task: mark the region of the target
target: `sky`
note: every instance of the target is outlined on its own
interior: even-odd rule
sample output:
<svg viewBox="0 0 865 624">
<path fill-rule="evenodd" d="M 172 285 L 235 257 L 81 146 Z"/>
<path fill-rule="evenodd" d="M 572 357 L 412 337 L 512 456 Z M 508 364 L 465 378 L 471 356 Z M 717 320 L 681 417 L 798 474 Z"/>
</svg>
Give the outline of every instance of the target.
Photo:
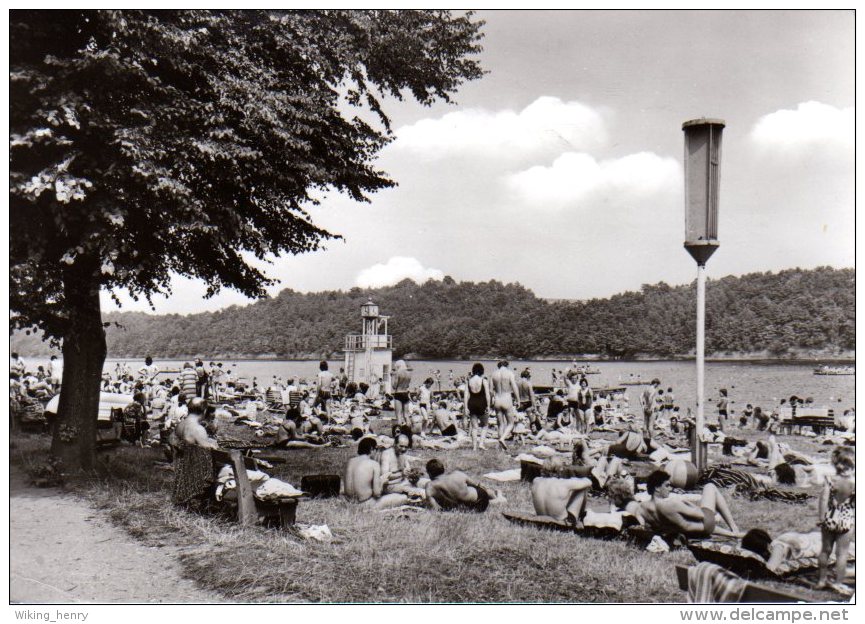
<svg viewBox="0 0 865 624">
<path fill-rule="evenodd" d="M 408 278 L 419 282 L 450 276 L 459 281 L 519 282 L 540 297 L 579 300 L 607 296 L 663 281 L 673 285 L 689 283 L 697 276 L 694 262 L 684 249 L 683 121 L 703 117 L 724 119 L 718 249 L 707 265 L 709 279 L 797 267 L 854 267 L 854 154 L 855 39 L 853 11 L 481 11 L 485 36 L 480 61 L 489 74 L 460 88 L 454 105 L 387 101 L 396 139 L 381 152 L 378 163 L 399 185 L 373 195 L 366 205 L 332 193 L 310 211 L 316 223 L 345 238 L 327 243 L 324 251 L 274 259 L 265 272 L 281 282 L 268 290 L 272 296 L 286 288 L 301 292 L 381 287 Z M 193 313 L 251 302 L 239 293 L 227 290 L 205 301 L 203 284 L 178 277 L 171 297 L 154 299 L 156 313 Z M 152 310 L 119 292 L 124 310 Z M 104 292 L 103 310 L 118 309 Z"/>
</svg>

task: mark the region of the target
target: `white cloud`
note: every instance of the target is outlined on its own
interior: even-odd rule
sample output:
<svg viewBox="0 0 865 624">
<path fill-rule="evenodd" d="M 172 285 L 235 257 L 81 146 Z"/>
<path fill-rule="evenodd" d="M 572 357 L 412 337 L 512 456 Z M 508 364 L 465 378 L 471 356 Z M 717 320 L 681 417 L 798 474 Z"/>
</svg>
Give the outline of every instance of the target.
<svg viewBox="0 0 865 624">
<path fill-rule="evenodd" d="M 438 119 L 423 119 L 411 125 L 401 127 L 396 132 L 397 138 L 392 148 L 415 152 L 430 158 L 438 158 L 460 153 L 500 158 L 525 157 L 546 150 L 568 151 L 591 148 L 605 144 L 607 137 L 603 119 L 597 111 L 577 101 L 564 102 L 556 97 L 542 96 L 519 112 L 508 110 L 495 112 L 484 109 L 469 109 L 448 113 Z"/>
<path fill-rule="evenodd" d="M 424 268 L 418 260 L 411 257 L 396 256 L 391 258 L 384 264 L 376 264 L 360 271 L 355 280 L 356 285 L 362 288 L 374 288 L 393 285 L 407 278 L 421 284 L 429 280 L 442 280 L 445 274 L 438 269 Z"/>
<path fill-rule="evenodd" d="M 792 149 L 822 145 L 836 145 L 852 148 L 855 136 L 854 111 L 853 107 L 841 109 L 814 101 L 798 104 L 795 110 L 783 109 L 764 116 L 758 120 L 751 132 L 751 139 L 760 146 L 779 149 Z"/>
<path fill-rule="evenodd" d="M 524 200 L 540 207 L 558 208 L 565 204 L 576 203 L 589 199 L 610 198 L 643 198 L 661 193 L 673 191 L 682 185 L 681 170 L 678 161 L 672 158 L 664 158 L 650 152 L 642 152 L 611 160 L 597 161 L 590 154 L 570 152 L 561 155 L 548 167 L 536 166 L 506 177 L 506 184 Z"/>
</svg>

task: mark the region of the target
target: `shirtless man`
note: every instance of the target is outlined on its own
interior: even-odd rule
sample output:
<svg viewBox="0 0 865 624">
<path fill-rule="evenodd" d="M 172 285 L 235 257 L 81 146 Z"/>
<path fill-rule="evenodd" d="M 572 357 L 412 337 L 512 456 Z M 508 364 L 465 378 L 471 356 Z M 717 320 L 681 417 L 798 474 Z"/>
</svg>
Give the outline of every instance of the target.
<svg viewBox="0 0 865 624">
<path fill-rule="evenodd" d="M 514 374 L 508 367 L 509 363 L 503 360 L 498 362 L 497 369 L 491 376 L 493 396 L 492 400 L 497 419 L 499 434 L 498 442 L 502 449 L 507 450 L 506 440 L 513 431 L 515 420 L 513 397 L 519 395 L 519 389 Z"/>
<path fill-rule="evenodd" d="M 551 517 L 557 520 L 564 521 L 579 527 L 586 502 L 586 494 L 592 487 L 592 482 L 590 478 L 572 477 L 561 478 L 536 477 L 532 482 L 531 490 L 533 503 L 536 514 Z"/>
<path fill-rule="evenodd" d="M 355 502 L 362 503 L 372 507 L 381 508 L 395 506 L 403 504 L 408 500 L 404 494 L 395 494 L 383 495 L 380 464 L 369 456 L 378 445 L 374 438 L 363 438 L 358 445 L 358 456 L 350 459 L 347 465 L 345 477 L 345 496 Z"/>
<path fill-rule="evenodd" d="M 360 407 L 354 404 L 350 409 L 349 419 L 350 429 L 350 434 L 354 440 L 358 440 L 369 432 L 368 421 Z"/>
<path fill-rule="evenodd" d="M 699 505 L 679 498 L 674 499 L 670 498 L 670 475 L 660 469 L 649 475 L 647 479 L 647 492 L 652 496 L 651 500 L 640 504 L 640 514 L 650 528 L 663 533 L 681 533 L 690 538 L 704 538 L 714 535 L 740 538 L 743 534 L 739 529 L 722 494 L 714 484 L 710 483 L 704 486 Z M 717 526 L 716 513 L 720 514 L 729 529 Z"/>
<path fill-rule="evenodd" d="M 328 363 L 325 361 L 321 361 L 319 366 L 320 370 L 316 380 L 316 397 L 312 407 L 316 407 L 320 405 L 324 406 L 329 422 L 331 413 L 331 400 L 333 383 L 335 379 L 333 375 L 328 369 Z"/>
<path fill-rule="evenodd" d="M 446 473 L 444 466 L 440 460 L 433 458 L 426 463 L 426 470 L 431 480 L 426 486 L 426 495 L 429 506 L 435 510 L 460 510 L 482 512 L 486 510 L 490 502 L 497 498 L 497 493 L 490 492 L 463 472 L 457 471 Z"/>
<path fill-rule="evenodd" d="M 520 378 L 517 383 L 518 389 L 518 396 L 519 402 L 518 411 L 526 413 L 530 423 L 534 422 L 539 423 L 537 411 L 535 407 L 536 402 L 533 387 L 531 381 L 531 372 L 527 369 L 521 372 Z"/>
<path fill-rule="evenodd" d="M 658 407 L 657 401 L 658 395 L 657 391 L 660 386 L 660 379 L 654 378 L 651 383 L 640 395 L 640 402 L 644 417 L 644 424 L 646 433 L 650 438 L 653 433 Z"/>
<path fill-rule="evenodd" d="M 458 432 L 454 416 L 448 408 L 446 401 L 439 401 L 437 408 L 433 414 L 435 424 L 439 429 L 442 436 L 457 436 Z"/>
<path fill-rule="evenodd" d="M 409 390 L 411 382 L 411 375 L 404 360 L 398 360 L 394 365 L 392 376 L 392 390 L 395 416 L 398 424 L 410 426 L 409 418 L 407 413 L 407 409 L 409 401 Z"/>
<path fill-rule="evenodd" d="M 382 486 L 385 493 L 397 493 L 417 495 L 423 495 L 423 491 L 416 487 L 412 486 L 406 478 L 404 472 L 409 465 L 405 454 L 411 443 L 409 436 L 404 433 L 396 434 L 393 446 L 382 451 L 380 461 Z"/>
<path fill-rule="evenodd" d="M 422 423 L 421 433 L 432 428 L 431 416 L 432 398 L 431 394 L 434 382 L 433 378 L 427 378 L 418 390 L 419 400 L 419 409 Z"/>
</svg>

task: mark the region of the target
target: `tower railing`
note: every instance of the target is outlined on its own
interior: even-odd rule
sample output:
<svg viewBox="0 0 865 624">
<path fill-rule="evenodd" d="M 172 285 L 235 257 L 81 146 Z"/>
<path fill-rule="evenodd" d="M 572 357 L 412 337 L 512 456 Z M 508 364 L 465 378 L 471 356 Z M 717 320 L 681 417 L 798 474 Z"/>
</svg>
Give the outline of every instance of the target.
<svg viewBox="0 0 865 624">
<path fill-rule="evenodd" d="M 388 335 L 376 335 L 350 334 L 345 337 L 345 351 L 361 351 L 368 348 L 381 349 L 392 349 L 392 336 Z"/>
</svg>

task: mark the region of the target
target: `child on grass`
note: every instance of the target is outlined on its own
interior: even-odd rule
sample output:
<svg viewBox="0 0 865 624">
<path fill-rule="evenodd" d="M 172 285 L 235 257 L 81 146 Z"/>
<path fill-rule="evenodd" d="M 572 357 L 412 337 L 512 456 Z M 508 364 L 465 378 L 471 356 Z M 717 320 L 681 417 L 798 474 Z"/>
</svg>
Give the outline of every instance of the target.
<svg viewBox="0 0 865 624">
<path fill-rule="evenodd" d="M 819 516 L 820 520 L 818 524 L 822 534 L 822 549 L 818 558 L 819 564 L 819 575 L 816 588 L 821 589 L 827 586 L 840 593 L 849 594 L 851 589 L 844 585 L 849 547 L 855 523 L 855 456 L 852 448 L 840 446 L 833 451 L 831 460 L 836 472 L 836 477 L 827 477 L 818 505 Z M 829 557 L 834 547 L 836 556 L 835 573 L 835 583 L 829 585 L 827 581 Z"/>
</svg>

